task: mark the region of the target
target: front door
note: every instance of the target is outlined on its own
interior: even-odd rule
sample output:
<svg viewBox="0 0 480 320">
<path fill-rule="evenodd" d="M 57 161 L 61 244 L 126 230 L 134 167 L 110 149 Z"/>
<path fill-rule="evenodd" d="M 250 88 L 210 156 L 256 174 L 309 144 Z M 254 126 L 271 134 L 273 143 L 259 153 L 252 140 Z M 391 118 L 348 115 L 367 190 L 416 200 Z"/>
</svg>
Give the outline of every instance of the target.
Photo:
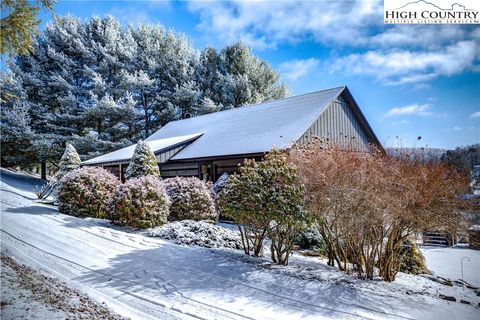
<svg viewBox="0 0 480 320">
<path fill-rule="evenodd" d="M 199 177 L 201 180 L 208 181 L 215 181 L 213 163 L 212 161 L 204 161 L 199 163 Z"/>
</svg>

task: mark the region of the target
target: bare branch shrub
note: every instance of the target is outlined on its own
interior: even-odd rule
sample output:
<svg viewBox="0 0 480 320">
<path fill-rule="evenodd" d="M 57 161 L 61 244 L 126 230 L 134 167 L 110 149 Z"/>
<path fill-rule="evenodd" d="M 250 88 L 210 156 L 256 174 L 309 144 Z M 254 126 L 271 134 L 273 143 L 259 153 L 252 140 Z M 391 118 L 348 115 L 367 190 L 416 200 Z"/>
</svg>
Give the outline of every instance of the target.
<svg viewBox="0 0 480 320">
<path fill-rule="evenodd" d="M 306 205 L 322 235 L 326 243 L 329 266 L 336 264 L 343 271 L 356 273 L 362 277 L 372 279 L 377 272 L 385 281 L 393 281 L 400 267 L 402 243 L 416 233 L 433 228 L 454 228 L 458 223 L 459 216 L 457 195 L 463 192 L 468 185 L 467 179 L 448 165 L 407 157 L 392 158 L 376 151 L 368 153 L 345 151 L 335 146 L 326 147 L 321 139 L 317 139 L 307 146 L 295 146 L 290 151 L 290 161 L 297 166 L 300 178 L 306 189 Z"/>
<path fill-rule="evenodd" d="M 34 192 L 38 199 L 43 200 L 47 198 L 51 195 L 54 190 L 56 186 L 56 181 L 50 180 L 48 182 L 42 185 L 38 185 L 33 188 L 33 192 Z"/>
</svg>

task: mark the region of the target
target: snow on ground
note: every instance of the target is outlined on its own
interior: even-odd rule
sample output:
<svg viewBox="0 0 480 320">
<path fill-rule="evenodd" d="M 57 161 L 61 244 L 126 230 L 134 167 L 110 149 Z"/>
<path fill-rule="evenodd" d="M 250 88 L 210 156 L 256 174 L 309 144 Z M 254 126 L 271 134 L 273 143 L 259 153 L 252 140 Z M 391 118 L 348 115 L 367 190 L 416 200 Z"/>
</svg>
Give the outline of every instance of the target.
<svg viewBox="0 0 480 320">
<path fill-rule="evenodd" d="M 119 319 L 123 319 L 122 317 L 114 314 L 103 305 L 99 305 L 93 301 L 84 294 L 76 290 L 72 290 L 57 280 L 46 276 L 23 265 L 19 264 L 8 256 L 1 254 L 1 262 L 0 317 L 2 319 Z"/>
<path fill-rule="evenodd" d="M 458 246 L 454 247 L 444 247 L 422 246 L 420 249 L 425 256 L 429 269 L 434 272 L 435 275 L 450 279 L 451 280 L 462 280 L 462 273 L 461 262 L 463 258 L 465 258 L 463 262 L 463 280 L 477 287 L 480 287 L 480 251 L 468 249 L 467 247 Z M 448 256 L 448 260 L 444 258 Z"/>
<path fill-rule="evenodd" d="M 210 249 L 194 246 L 179 246 L 174 243 L 113 227 L 105 220 L 85 219 L 59 214 L 55 208 L 35 203 L 27 192 L 31 185 L 16 175 L 1 172 L 1 246 L 3 251 L 34 268 L 40 269 L 65 282 L 71 287 L 87 294 L 99 303 L 105 302 L 116 313 L 135 319 L 367 319 L 478 319 L 480 299 L 473 290 L 456 286 L 448 287 L 421 277 L 401 274 L 393 284 L 380 281 L 364 281 L 337 271 L 320 260 L 294 255 L 288 268 L 274 265 L 268 260 L 245 256 L 241 250 L 221 249 Z M 469 301 L 474 305 L 468 305 L 439 299 L 440 293 Z"/>
</svg>

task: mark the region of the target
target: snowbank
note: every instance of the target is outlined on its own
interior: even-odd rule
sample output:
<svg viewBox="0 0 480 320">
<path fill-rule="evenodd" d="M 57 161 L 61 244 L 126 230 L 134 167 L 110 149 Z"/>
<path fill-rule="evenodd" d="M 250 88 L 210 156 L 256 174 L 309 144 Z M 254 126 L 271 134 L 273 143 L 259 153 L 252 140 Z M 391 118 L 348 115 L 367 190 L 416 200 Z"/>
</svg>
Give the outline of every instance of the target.
<svg viewBox="0 0 480 320">
<path fill-rule="evenodd" d="M 185 220 L 168 223 L 161 227 L 153 228 L 148 230 L 147 234 L 152 237 L 158 237 L 169 240 L 174 240 L 175 244 L 188 245 L 196 245 L 209 248 L 224 248 L 241 249 L 241 240 L 239 234 L 231 230 L 209 223 L 201 221 Z"/>
<path fill-rule="evenodd" d="M 72 319 L 101 319 L 120 320 L 125 318 L 111 312 L 105 305 L 97 303 L 81 292 L 72 289 L 54 278 L 48 277 L 24 265 L 20 264 L 2 252 L 0 265 L 1 275 L 1 298 L 0 319 L 47 319 L 51 320 Z"/>
</svg>

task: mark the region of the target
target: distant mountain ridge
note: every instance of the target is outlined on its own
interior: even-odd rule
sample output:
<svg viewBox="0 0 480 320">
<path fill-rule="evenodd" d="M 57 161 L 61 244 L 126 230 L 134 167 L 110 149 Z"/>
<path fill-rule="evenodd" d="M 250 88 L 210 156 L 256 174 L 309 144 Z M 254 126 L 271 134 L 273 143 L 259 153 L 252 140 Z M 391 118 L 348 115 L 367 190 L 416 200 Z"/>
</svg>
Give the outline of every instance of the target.
<svg viewBox="0 0 480 320">
<path fill-rule="evenodd" d="M 440 159 L 444 153 L 445 153 L 449 150 L 447 149 L 427 147 L 387 147 L 385 149 L 388 155 L 394 156 L 407 155 L 413 157 L 419 156 L 423 158 L 431 160 L 436 159 Z"/>
<path fill-rule="evenodd" d="M 458 147 L 453 150 L 439 148 L 425 147 L 386 147 L 385 149 L 387 154 L 393 157 L 406 156 L 413 159 L 432 160 L 440 160 L 448 163 L 458 168 L 467 172 L 471 172 L 475 166 L 480 166 L 480 143 L 467 146 Z M 478 183 L 480 189 L 480 179 Z"/>
</svg>

